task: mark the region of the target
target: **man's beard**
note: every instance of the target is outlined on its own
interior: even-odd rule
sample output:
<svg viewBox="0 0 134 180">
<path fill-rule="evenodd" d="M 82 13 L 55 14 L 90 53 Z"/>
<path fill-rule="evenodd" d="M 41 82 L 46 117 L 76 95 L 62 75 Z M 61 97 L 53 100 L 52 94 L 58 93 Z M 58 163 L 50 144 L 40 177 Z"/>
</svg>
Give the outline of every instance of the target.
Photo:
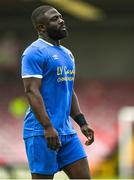
<svg viewBox="0 0 134 180">
<path fill-rule="evenodd" d="M 68 34 L 66 29 L 61 30 L 61 29 L 56 30 L 51 28 L 52 29 L 48 28 L 47 29 L 47 33 L 49 37 L 55 41 L 58 40 L 65 38 L 67 35 Z"/>
</svg>

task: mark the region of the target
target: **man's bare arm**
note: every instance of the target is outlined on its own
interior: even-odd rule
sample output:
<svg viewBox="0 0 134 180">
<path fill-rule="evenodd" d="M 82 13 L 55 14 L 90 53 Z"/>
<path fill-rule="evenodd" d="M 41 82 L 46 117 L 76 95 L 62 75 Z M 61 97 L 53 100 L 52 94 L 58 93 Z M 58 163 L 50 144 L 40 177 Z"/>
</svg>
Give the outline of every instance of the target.
<svg viewBox="0 0 134 180">
<path fill-rule="evenodd" d="M 72 100 L 71 109 L 71 113 L 70 114 L 73 119 L 75 118 L 75 116 L 82 113 L 80 107 L 78 99 L 76 94 L 74 90 L 73 89 Z"/>
<path fill-rule="evenodd" d="M 41 123 L 45 130 L 45 136 L 47 141 L 48 147 L 55 150 L 59 148 L 60 144 L 57 131 L 54 129 L 52 125 L 48 115 L 46 111 L 44 103 L 40 92 L 41 84 L 41 79 L 37 78 L 23 78 L 24 88 L 26 95 L 26 96 L 31 107 L 33 112 L 40 123 Z"/>
<path fill-rule="evenodd" d="M 79 102 L 76 94 L 74 90 L 73 89 L 72 100 L 71 111 L 70 115 L 74 120 L 80 127 L 81 131 L 87 138 L 88 139 L 85 144 L 88 145 L 92 144 L 94 140 L 94 132 L 93 130 L 89 128 L 88 124 L 80 108 Z"/>
</svg>

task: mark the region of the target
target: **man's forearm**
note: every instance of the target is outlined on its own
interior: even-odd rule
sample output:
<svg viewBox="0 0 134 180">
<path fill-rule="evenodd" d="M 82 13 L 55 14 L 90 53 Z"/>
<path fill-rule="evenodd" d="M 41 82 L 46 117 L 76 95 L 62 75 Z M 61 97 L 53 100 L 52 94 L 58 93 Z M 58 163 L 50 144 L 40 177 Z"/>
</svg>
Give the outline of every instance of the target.
<svg viewBox="0 0 134 180">
<path fill-rule="evenodd" d="M 70 114 L 71 116 L 77 124 L 81 127 L 84 125 L 87 125 L 88 124 L 83 114 L 82 115 L 82 111 L 81 111 L 78 99 L 76 94 L 73 90 L 72 100 L 71 113 Z"/>
<path fill-rule="evenodd" d="M 73 119 L 74 119 L 75 116 L 81 113 L 82 113 L 80 107 L 78 99 L 76 94 L 73 89 L 72 101 L 71 108 L 71 113 L 70 114 Z"/>
<path fill-rule="evenodd" d="M 39 91 L 30 91 L 26 93 L 27 98 L 31 107 L 33 112 L 38 120 L 42 125 L 45 128 L 49 127 L 47 126 L 52 126 L 52 125 L 48 116 L 47 112 L 46 112 L 42 97 Z"/>
</svg>

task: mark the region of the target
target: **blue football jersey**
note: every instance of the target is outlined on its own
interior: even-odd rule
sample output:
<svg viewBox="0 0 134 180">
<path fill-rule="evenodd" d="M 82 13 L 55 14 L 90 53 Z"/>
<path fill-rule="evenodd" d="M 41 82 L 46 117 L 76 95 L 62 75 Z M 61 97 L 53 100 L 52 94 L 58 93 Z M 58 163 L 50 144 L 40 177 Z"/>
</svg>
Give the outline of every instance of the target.
<svg viewBox="0 0 134 180">
<path fill-rule="evenodd" d="M 41 88 L 40 92 L 42 96 L 47 113 L 53 125 L 60 135 L 64 135 L 76 133 L 76 132 L 72 126 L 70 114 L 72 98 L 72 94 L 74 82 L 75 74 L 75 65 L 74 58 L 71 52 L 66 48 L 60 45 L 58 46 L 51 44 L 40 38 L 33 42 L 24 52 L 22 56 L 22 61 L 21 72 L 22 78 L 28 78 L 33 77 L 42 79 Z M 40 122 L 37 119 L 32 111 L 31 107 L 29 107 L 26 112 L 24 120 L 24 130 L 23 132 L 24 138 L 31 137 L 29 136 L 44 135 L 44 129 Z"/>
</svg>

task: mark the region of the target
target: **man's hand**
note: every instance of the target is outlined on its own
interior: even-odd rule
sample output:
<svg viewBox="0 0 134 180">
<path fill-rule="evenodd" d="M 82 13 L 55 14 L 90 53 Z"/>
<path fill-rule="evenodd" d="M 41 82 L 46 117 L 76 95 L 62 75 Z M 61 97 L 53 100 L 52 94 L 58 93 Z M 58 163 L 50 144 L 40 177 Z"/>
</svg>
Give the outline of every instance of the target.
<svg viewBox="0 0 134 180">
<path fill-rule="evenodd" d="M 85 146 L 86 144 L 87 146 L 93 143 L 94 141 L 94 131 L 87 126 L 89 125 L 84 125 L 80 128 L 82 132 L 85 136 L 86 136 L 88 140 L 85 142 Z"/>
<path fill-rule="evenodd" d="M 61 144 L 60 140 L 58 136 L 58 132 L 56 131 L 57 130 L 52 127 L 53 126 L 48 126 L 50 127 L 45 128 L 45 137 L 47 142 L 48 148 L 52 149 L 53 150 L 58 150 L 60 148 Z"/>
</svg>

